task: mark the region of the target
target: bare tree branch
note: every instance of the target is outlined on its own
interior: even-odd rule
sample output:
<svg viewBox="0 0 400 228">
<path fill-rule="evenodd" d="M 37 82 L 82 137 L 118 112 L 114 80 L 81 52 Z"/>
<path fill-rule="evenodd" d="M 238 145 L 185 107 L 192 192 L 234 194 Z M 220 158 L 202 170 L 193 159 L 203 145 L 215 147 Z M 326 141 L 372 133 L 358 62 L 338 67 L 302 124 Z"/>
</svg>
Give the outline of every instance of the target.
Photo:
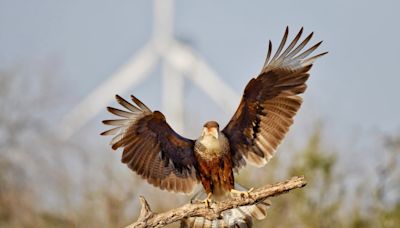
<svg viewBox="0 0 400 228">
<path fill-rule="evenodd" d="M 286 181 L 277 183 L 272 185 L 267 185 L 256 189 L 249 194 L 249 196 L 243 195 L 239 197 L 232 198 L 219 202 L 212 203 L 209 207 L 206 207 L 204 203 L 190 203 L 163 213 L 156 213 L 152 212 L 145 198 L 141 196 L 140 201 L 142 208 L 139 217 L 137 221 L 127 226 L 126 228 L 158 227 L 163 227 L 169 224 L 183 219 L 189 217 L 200 216 L 211 220 L 219 218 L 223 211 L 241 206 L 252 205 L 258 202 L 264 201 L 267 198 L 282 194 L 294 189 L 304 187 L 306 184 L 304 177 L 292 177 L 291 179 Z"/>
</svg>

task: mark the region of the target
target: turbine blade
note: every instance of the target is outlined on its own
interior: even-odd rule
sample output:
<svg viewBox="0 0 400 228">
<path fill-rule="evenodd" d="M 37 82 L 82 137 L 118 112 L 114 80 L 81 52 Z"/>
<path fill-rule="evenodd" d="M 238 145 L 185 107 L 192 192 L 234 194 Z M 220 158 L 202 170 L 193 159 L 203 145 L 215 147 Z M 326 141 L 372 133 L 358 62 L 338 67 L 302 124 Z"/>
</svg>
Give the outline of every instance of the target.
<svg viewBox="0 0 400 228">
<path fill-rule="evenodd" d="M 122 93 L 129 88 L 135 86 L 143 80 L 154 67 L 159 57 L 156 53 L 153 43 L 149 43 L 144 47 L 114 74 L 107 80 L 100 85 L 78 104 L 68 113 L 61 119 L 61 124 L 60 126 L 62 134 L 61 136 L 66 140 L 70 138 L 73 134 L 91 119 L 104 109 L 114 97 L 115 93 Z"/>
<path fill-rule="evenodd" d="M 171 51 L 180 53 L 179 58 L 175 59 L 174 56 L 176 55 L 171 55 L 167 56 L 167 61 L 169 61 L 176 69 L 181 70 L 182 73 L 192 81 L 201 89 L 225 111 L 232 114 L 235 110 L 240 100 L 240 96 L 220 78 L 216 72 L 198 55 L 194 51 L 187 47 L 179 43 L 175 43 Z M 179 63 L 180 59 L 185 59 L 186 61 L 190 61 L 191 64 L 189 68 L 188 67 L 182 68 Z"/>
</svg>

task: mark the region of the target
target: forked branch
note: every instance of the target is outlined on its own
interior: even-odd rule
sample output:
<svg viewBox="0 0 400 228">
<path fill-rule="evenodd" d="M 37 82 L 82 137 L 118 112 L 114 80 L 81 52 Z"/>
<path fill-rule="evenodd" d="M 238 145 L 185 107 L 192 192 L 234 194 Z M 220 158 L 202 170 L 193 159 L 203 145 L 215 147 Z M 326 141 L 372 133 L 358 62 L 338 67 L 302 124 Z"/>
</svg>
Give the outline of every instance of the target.
<svg viewBox="0 0 400 228">
<path fill-rule="evenodd" d="M 152 212 L 147 202 L 144 197 L 140 197 L 141 206 L 142 206 L 140 214 L 137 221 L 126 227 L 129 228 L 156 227 L 162 227 L 169 224 L 183 219 L 188 217 L 199 216 L 212 220 L 218 218 L 223 211 L 241 206 L 252 205 L 258 202 L 264 201 L 267 198 L 282 194 L 294 189 L 304 187 L 306 184 L 304 177 L 292 177 L 291 179 L 286 181 L 277 183 L 272 185 L 267 185 L 256 189 L 251 192 L 249 196 L 243 195 L 239 197 L 232 198 L 219 202 L 212 203 L 208 208 L 204 203 L 189 203 L 180 207 L 161 213 Z"/>
</svg>

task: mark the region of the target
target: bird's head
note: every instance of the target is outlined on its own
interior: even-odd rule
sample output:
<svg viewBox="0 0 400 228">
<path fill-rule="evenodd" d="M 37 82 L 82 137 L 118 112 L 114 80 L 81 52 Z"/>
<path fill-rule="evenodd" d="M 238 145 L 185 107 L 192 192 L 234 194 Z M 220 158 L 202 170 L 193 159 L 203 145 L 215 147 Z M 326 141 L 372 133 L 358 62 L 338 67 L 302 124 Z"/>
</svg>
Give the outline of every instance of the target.
<svg viewBox="0 0 400 228">
<path fill-rule="evenodd" d="M 202 137 L 207 136 L 211 136 L 217 139 L 218 139 L 219 133 L 219 124 L 215 121 L 208 121 L 210 122 L 206 122 L 203 126 Z"/>
</svg>

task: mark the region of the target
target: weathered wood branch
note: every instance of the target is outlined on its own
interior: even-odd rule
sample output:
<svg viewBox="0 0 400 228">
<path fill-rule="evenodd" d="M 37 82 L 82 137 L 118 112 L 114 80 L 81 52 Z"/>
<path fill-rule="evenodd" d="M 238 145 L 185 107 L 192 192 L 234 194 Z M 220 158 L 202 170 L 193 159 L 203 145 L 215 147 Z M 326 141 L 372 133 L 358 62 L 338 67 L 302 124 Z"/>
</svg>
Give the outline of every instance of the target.
<svg viewBox="0 0 400 228">
<path fill-rule="evenodd" d="M 189 203 L 180 207 L 161 213 L 153 213 L 144 197 L 140 196 L 141 211 L 137 221 L 126 227 L 129 228 L 156 227 L 161 227 L 188 217 L 199 216 L 204 217 L 210 220 L 218 218 L 223 211 L 241 206 L 252 205 L 258 202 L 264 201 L 267 198 L 282 194 L 294 189 L 304 187 L 306 184 L 304 177 L 292 177 L 291 179 L 286 181 L 277 183 L 272 185 L 267 185 L 256 189 L 251 192 L 249 196 L 244 195 L 218 202 L 213 203 L 208 207 L 203 203 Z"/>
</svg>

